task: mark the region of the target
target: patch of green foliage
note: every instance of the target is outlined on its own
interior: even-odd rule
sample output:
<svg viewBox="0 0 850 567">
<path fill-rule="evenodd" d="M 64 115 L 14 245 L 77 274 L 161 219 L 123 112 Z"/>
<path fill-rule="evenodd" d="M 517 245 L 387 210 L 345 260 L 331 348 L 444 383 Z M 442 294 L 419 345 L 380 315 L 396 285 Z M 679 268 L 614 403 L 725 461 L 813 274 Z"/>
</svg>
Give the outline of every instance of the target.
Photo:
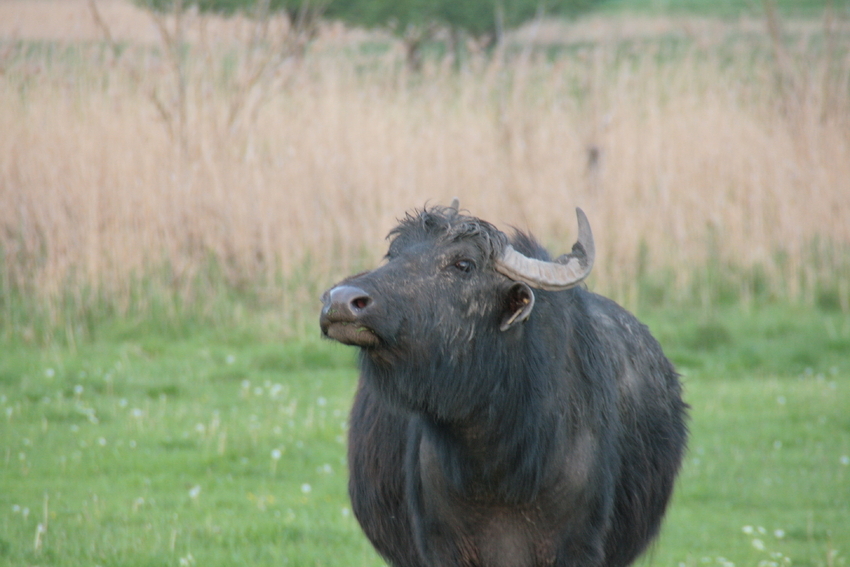
<svg viewBox="0 0 850 567">
<path fill-rule="evenodd" d="M 0 343 L 0 563 L 11 565 L 268 565 L 377 566 L 383 564 L 359 530 L 346 495 L 345 435 L 347 414 L 356 383 L 355 351 L 316 337 L 282 342 L 257 313 L 239 324 L 211 326 L 192 321 L 164 332 L 152 325 L 102 321 L 91 339 L 72 345 L 35 346 L 16 339 Z M 643 309 L 641 314 L 683 374 L 686 396 L 692 408 L 690 449 L 662 535 L 642 565 L 846 567 L 850 552 L 850 364 L 850 318 L 838 313 L 775 305 L 747 312 L 736 307 L 702 310 Z"/>
<path fill-rule="evenodd" d="M 846 0 L 603 0 L 599 7 L 604 13 L 640 13 L 653 14 L 718 16 L 722 17 L 763 16 L 766 6 L 773 5 L 782 14 L 788 16 L 821 16 L 826 8 L 831 8 L 840 14 L 850 14 L 850 1 Z"/>
<path fill-rule="evenodd" d="M 329 17 L 338 18 L 353 24 L 369 27 L 389 27 L 403 33 L 410 27 L 422 27 L 434 23 L 466 32 L 474 36 L 495 35 L 499 28 L 512 29 L 534 18 L 540 14 L 570 16 L 589 11 L 599 0 L 550 0 L 543 2 L 535 0 L 515 0 L 508 2 L 485 0 L 458 2 L 450 0 L 331 0 L 326 8 Z"/>
<path fill-rule="evenodd" d="M 313 9 L 320 9 L 329 2 L 326 0 L 320 0 L 314 3 L 307 0 L 135 0 L 138 5 L 161 12 L 194 7 L 203 12 L 212 12 L 227 15 L 231 15 L 237 12 L 242 12 L 250 14 L 261 12 L 274 12 L 285 11 L 294 15 L 300 10 Z"/>
<path fill-rule="evenodd" d="M 540 15 L 574 16 L 592 9 L 601 0 L 514 0 L 507 2 L 495 0 L 468 0 L 461 2 L 450 0 L 320 0 L 316 1 L 294 0 L 135 0 L 139 5 L 158 11 L 169 11 L 194 7 L 201 11 L 229 14 L 239 11 L 250 14 L 264 14 L 268 12 L 287 12 L 292 18 L 321 16 L 368 28 L 378 27 L 392 30 L 402 36 L 408 36 L 414 29 L 421 33 L 430 26 L 437 25 L 464 32 L 477 37 L 488 36 L 492 39 L 502 29 L 512 29 Z"/>
</svg>

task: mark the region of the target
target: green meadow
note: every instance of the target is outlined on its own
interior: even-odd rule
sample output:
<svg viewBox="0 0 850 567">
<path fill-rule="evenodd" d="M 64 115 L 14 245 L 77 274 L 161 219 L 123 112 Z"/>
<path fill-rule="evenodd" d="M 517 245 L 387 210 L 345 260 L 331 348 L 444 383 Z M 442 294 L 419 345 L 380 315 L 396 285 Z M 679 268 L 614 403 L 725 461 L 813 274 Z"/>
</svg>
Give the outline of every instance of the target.
<svg viewBox="0 0 850 567">
<path fill-rule="evenodd" d="M 362 535 L 349 509 L 345 454 L 346 418 L 356 381 L 355 351 L 318 338 L 318 328 L 307 339 L 285 341 L 248 318 L 243 324 L 225 327 L 112 324 L 85 345 L 37 347 L 9 340 L 0 346 L 0 564 L 73 566 L 230 565 L 378 566 L 383 564 Z M 665 310 L 641 313 L 684 376 L 686 396 L 692 407 L 690 448 L 661 537 L 641 564 L 665 566 L 785 566 L 836 567 L 849 564 L 850 550 L 850 318 L 839 312 L 775 306 L 745 311 L 729 307 L 712 312 Z"/>
</svg>

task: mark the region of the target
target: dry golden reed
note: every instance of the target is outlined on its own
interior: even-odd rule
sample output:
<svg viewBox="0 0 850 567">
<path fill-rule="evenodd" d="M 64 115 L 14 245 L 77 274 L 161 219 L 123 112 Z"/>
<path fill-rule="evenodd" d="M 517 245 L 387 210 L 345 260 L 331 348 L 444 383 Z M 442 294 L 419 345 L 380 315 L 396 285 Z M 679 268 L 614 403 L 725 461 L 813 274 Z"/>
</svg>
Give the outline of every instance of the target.
<svg viewBox="0 0 850 567">
<path fill-rule="evenodd" d="M 501 225 L 530 229 L 557 254 L 567 251 L 575 236 L 575 205 L 585 208 L 595 232 L 598 262 L 590 286 L 634 306 L 642 290 L 637 281 L 657 274 L 670 298 L 712 293 L 699 283 L 713 265 L 744 300 L 758 292 L 796 301 L 814 302 L 819 289 L 832 288 L 847 311 L 850 255 L 850 40 L 843 22 L 788 26 L 789 42 L 772 41 L 767 26 L 694 20 L 640 21 L 630 29 L 620 20 L 594 19 L 573 24 L 528 27 L 491 58 L 469 54 L 459 66 L 448 57 L 430 57 L 420 75 L 407 72 L 402 51 L 389 40 L 326 28 L 303 56 L 279 43 L 284 56 L 271 60 L 248 20 L 217 28 L 190 14 L 181 23 L 193 39 L 169 57 L 169 44 L 40 43 L 1 41 L 0 54 L 0 248 L 3 256 L 2 291 L 20 290 L 56 310 L 70 296 L 83 305 L 90 290 L 122 309 L 146 299 L 133 294 L 133 284 L 150 277 L 164 292 L 195 299 L 214 266 L 230 286 L 259 292 L 276 302 L 297 331 L 310 325 L 319 290 L 341 276 L 380 261 L 386 233 L 406 210 L 459 197 L 463 209 Z"/>
</svg>

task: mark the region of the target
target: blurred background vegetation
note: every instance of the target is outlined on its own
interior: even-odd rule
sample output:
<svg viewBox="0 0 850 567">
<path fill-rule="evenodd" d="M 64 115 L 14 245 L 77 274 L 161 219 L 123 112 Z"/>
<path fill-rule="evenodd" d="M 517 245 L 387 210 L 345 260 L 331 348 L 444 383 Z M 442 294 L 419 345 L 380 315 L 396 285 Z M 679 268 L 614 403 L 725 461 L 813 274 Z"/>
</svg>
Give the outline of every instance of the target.
<svg viewBox="0 0 850 567">
<path fill-rule="evenodd" d="M 848 2 L 745 2 L 733 3 L 636 1 L 516 3 L 468 2 L 468 14 L 442 10 L 440 2 L 352 2 L 143 2 L 150 10 L 119 0 L 77 0 L 51 5 L 45 0 L 0 2 L 5 28 L 0 45 L 0 151 L 0 334 L 41 344 L 86 340 L 109 318 L 199 319 L 222 323 L 243 313 L 277 310 L 283 337 L 315 332 L 316 297 L 328 285 L 351 271 L 375 264 L 383 252 L 383 237 L 406 210 L 458 196 L 472 214 L 531 230 L 557 253 L 575 238 L 570 212 L 576 204 L 588 210 L 601 250 L 590 286 L 634 309 L 669 305 L 716 306 L 782 302 L 845 313 L 850 309 L 850 136 Z"/>
</svg>

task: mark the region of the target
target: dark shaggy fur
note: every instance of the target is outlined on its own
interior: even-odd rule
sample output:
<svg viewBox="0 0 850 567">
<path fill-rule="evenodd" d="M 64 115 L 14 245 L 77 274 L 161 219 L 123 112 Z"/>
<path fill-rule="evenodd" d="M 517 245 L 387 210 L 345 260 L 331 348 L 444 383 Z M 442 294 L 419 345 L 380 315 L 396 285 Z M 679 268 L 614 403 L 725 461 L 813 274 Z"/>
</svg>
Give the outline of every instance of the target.
<svg viewBox="0 0 850 567">
<path fill-rule="evenodd" d="M 508 242 L 525 255 L 547 260 L 550 256 L 529 236 L 519 232 L 510 239 L 485 221 L 436 207 L 408 215 L 393 231 L 386 263 L 373 271 L 353 276 L 326 293 L 321 325 L 327 335 L 336 323 L 357 329 L 340 340 L 360 346 L 361 377 L 351 416 L 349 437 L 350 493 L 355 514 L 377 550 L 394 566 L 624 566 L 632 562 L 657 534 L 686 444 L 685 411 L 677 375 L 646 327 L 614 302 L 577 287 L 563 292 L 533 291 L 536 300 L 529 319 L 500 332 L 500 325 L 518 306 L 515 283 L 495 271 L 492 264 Z M 340 316 L 334 291 L 352 306 Z"/>
</svg>

